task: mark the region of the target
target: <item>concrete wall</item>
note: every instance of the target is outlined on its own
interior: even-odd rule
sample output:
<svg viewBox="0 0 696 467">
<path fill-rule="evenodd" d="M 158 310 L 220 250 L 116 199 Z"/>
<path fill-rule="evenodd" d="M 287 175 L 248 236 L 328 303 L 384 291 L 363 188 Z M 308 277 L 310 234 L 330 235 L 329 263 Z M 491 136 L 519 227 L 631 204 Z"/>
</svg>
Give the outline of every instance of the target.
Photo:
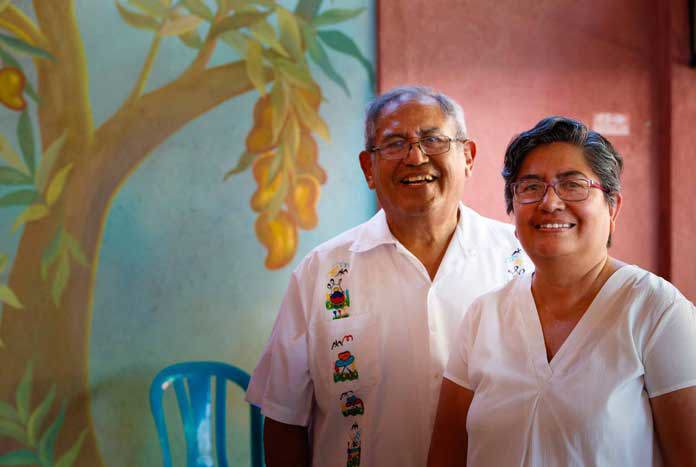
<svg viewBox="0 0 696 467">
<path fill-rule="evenodd" d="M 688 243 L 696 229 L 691 201 L 696 198 L 696 189 L 683 178 L 696 170 L 689 156 L 693 150 L 696 101 L 696 70 L 686 68 L 685 53 L 676 43 L 688 48 L 688 27 L 685 2 L 675 1 L 659 6 L 648 0 L 574 1 L 503 0 L 495 2 L 436 0 L 400 2 L 383 0 L 378 5 L 378 63 L 380 91 L 402 84 L 427 84 L 445 91 L 464 105 L 471 137 L 478 142 L 479 152 L 473 177 L 464 200 L 485 215 L 505 220 L 501 170 L 503 152 L 512 135 L 529 128 L 546 115 L 561 114 L 577 118 L 592 126 L 599 113 L 610 113 L 625 116 L 629 134 L 607 135 L 625 158 L 624 203 L 611 254 L 672 279 L 691 300 L 696 299 L 696 248 Z"/>
</svg>

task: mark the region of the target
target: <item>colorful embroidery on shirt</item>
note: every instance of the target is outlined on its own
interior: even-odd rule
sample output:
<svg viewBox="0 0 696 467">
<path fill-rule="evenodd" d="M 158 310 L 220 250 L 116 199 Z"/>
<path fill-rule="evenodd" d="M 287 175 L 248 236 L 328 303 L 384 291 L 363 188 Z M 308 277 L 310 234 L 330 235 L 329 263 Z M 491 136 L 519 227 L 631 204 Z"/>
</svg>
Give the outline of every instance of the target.
<svg viewBox="0 0 696 467">
<path fill-rule="evenodd" d="M 331 347 L 331 350 L 333 350 L 337 347 L 342 347 L 345 342 L 348 342 L 353 341 L 353 336 L 349 334 L 344 336 L 342 337 L 344 338 L 340 339 L 334 340 Z"/>
<path fill-rule="evenodd" d="M 355 363 L 355 358 L 350 351 L 345 351 L 338 354 L 338 359 L 335 361 L 333 378 L 335 383 L 340 382 L 356 380 L 359 376 Z"/>
<path fill-rule="evenodd" d="M 364 415 L 364 405 L 362 400 L 355 395 L 353 391 L 348 391 L 341 394 L 340 399 L 342 401 L 341 408 L 342 413 L 344 417 L 360 415 Z"/>
<path fill-rule="evenodd" d="M 520 276 L 526 273 L 524 256 L 522 252 L 521 248 L 516 248 L 512 255 L 506 259 L 507 267 L 507 272 L 512 276 Z"/>
<path fill-rule="evenodd" d="M 361 432 L 359 426 L 355 422 L 351 428 L 350 438 L 347 443 L 347 467 L 358 467 L 360 464 L 361 442 Z"/>
<path fill-rule="evenodd" d="M 343 290 L 342 283 L 343 277 L 348 274 L 349 263 L 341 262 L 333 266 L 329 272 L 329 280 L 327 284 L 326 302 L 325 303 L 326 309 L 333 312 L 333 319 L 340 319 L 349 317 L 350 298 L 348 289 Z"/>
</svg>

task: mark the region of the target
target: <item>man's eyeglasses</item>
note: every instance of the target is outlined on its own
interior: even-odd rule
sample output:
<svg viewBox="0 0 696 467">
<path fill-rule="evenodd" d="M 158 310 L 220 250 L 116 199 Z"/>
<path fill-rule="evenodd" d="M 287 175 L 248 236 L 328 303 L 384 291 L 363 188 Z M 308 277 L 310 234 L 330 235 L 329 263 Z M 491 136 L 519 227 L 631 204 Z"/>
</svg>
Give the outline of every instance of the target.
<svg viewBox="0 0 696 467">
<path fill-rule="evenodd" d="M 450 150 L 452 141 L 459 142 L 464 142 L 468 140 L 464 139 L 455 139 L 442 135 L 429 135 L 414 141 L 409 141 L 404 139 L 400 139 L 378 146 L 374 146 L 370 148 L 370 152 L 378 152 L 383 159 L 390 160 L 397 160 L 405 158 L 410 152 L 413 145 L 417 145 L 422 153 L 429 156 L 444 154 Z"/>
<path fill-rule="evenodd" d="M 596 188 L 606 193 L 610 192 L 600 184 L 590 179 L 580 178 L 574 178 L 560 180 L 553 183 L 547 183 L 539 180 L 529 179 L 512 183 L 511 187 L 516 201 L 521 204 L 529 204 L 538 202 L 542 200 L 546 194 L 549 187 L 552 187 L 559 198 L 564 201 L 582 201 L 588 199 L 591 188 Z"/>
</svg>

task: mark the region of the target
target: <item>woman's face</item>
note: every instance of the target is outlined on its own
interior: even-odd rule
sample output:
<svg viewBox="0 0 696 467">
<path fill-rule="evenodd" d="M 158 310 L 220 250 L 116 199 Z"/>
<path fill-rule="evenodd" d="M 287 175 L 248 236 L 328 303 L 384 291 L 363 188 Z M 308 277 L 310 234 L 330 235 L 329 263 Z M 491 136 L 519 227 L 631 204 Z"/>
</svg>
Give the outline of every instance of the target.
<svg viewBox="0 0 696 467">
<path fill-rule="evenodd" d="M 562 201 L 550 186 L 549 187 L 542 201 L 530 204 L 521 204 L 515 199 L 513 203 L 517 236 L 528 255 L 538 265 L 545 260 L 566 259 L 587 264 L 595 264 L 607 255 L 607 242 L 610 234 L 614 231 L 616 218 L 621 204 L 621 194 L 616 194 L 616 202 L 613 207 L 609 206 L 601 189 L 590 188 L 588 198 L 582 201 Z M 516 181 L 529 179 L 552 183 L 565 179 L 584 178 L 600 183 L 599 178 L 586 162 L 582 149 L 567 143 L 552 143 L 537 148 L 528 154 L 519 171 Z"/>
</svg>

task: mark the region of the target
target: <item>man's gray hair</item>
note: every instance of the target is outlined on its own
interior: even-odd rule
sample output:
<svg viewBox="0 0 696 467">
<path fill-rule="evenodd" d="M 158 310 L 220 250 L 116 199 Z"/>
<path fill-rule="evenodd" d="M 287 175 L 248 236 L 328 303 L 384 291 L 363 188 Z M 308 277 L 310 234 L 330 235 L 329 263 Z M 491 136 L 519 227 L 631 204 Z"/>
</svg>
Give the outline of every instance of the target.
<svg viewBox="0 0 696 467">
<path fill-rule="evenodd" d="M 384 107 L 391 102 L 406 99 L 415 99 L 426 97 L 434 99 L 439 105 L 444 115 L 453 119 L 457 128 L 456 139 L 466 139 L 466 125 L 463 111 L 460 105 L 448 96 L 431 88 L 422 86 L 405 86 L 395 88 L 383 94 L 378 96 L 368 104 L 366 112 L 365 127 L 365 149 L 369 151 L 375 144 L 376 123 Z"/>
</svg>

